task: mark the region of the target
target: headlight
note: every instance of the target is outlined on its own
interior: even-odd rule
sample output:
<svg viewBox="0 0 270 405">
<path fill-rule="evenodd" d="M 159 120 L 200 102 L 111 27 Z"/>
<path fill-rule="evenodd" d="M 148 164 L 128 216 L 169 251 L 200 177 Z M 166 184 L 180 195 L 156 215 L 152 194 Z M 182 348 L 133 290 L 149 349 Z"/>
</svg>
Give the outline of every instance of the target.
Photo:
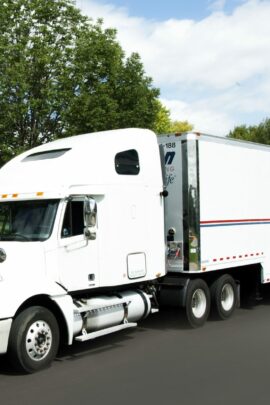
<svg viewBox="0 0 270 405">
<path fill-rule="evenodd" d="M 5 261 L 7 256 L 6 257 L 6 253 L 4 249 L 0 248 L 0 263 L 4 262 Z"/>
</svg>

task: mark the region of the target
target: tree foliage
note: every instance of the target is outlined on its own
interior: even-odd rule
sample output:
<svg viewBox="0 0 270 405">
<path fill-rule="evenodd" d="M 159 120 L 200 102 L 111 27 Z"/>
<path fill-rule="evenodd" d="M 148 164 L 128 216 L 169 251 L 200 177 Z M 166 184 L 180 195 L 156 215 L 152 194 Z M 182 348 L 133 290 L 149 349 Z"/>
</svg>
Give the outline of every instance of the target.
<svg viewBox="0 0 270 405">
<path fill-rule="evenodd" d="M 185 132 L 192 131 L 194 127 L 193 126 L 193 125 L 189 123 L 189 122 L 185 120 L 186 121 L 172 121 L 171 123 L 170 132 L 174 133 Z"/>
<path fill-rule="evenodd" d="M 248 141 L 260 143 L 265 144 L 270 144 L 270 119 L 268 118 L 267 118 L 258 125 L 256 126 L 248 126 L 244 125 L 234 128 L 234 130 L 229 133 L 229 137 L 231 138 L 240 139 Z"/>
<path fill-rule="evenodd" d="M 153 129 L 157 134 L 161 134 L 170 133 L 171 120 L 170 117 L 170 112 L 158 99 L 156 102 L 157 110 L 155 122 Z"/>
<path fill-rule="evenodd" d="M 157 113 L 154 128 L 153 126 L 154 131 L 158 134 L 164 134 L 175 133 L 192 131 L 194 126 L 187 121 L 177 121 L 171 120 L 170 114 L 170 110 L 165 107 L 159 100 L 156 101 L 157 105 Z"/>
<path fill-rule="evenodd" d="M 139 55 L 134 53 L 127 59 L 116 39 L 116 31 L 112 29 L 104 29 L 101 20 L 95 23 L 82 15 L 71 0 L 2 0 L 0 5 L 0 165 L 19 152 L 42 143 L 61 137 L 81 133 L 130 126 L 153 128 L 158 110 L 157 99 L 159 90 L 153 87 L 151 78 L 146 76 Z"/>
</svg>

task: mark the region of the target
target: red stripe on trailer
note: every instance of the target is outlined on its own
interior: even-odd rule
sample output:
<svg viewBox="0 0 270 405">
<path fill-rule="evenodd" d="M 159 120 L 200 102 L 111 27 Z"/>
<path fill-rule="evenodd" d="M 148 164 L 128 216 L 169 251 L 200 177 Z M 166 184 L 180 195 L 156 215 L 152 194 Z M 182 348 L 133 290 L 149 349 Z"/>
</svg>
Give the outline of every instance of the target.
<svg viewBox="0 0 270 405">
<path fill-rule="evenodd" d="M 261 218 L 257 219 L 243 219 L 225 220 L 214 220 L 204 221 L 200 221 L 200 224 L 207 224 L 224 223 L 233 223 L 240 222 L 238 223 L 251 222 L 257 222 L 270 221 L 270 218 Z"/>
<path fill-rule="evenodd" d="M 257 256 L 263 256 L 264 252 L 260 253 L 257 252 L 256 254 L 252 253 L 250 254 L 238 255 L 238 257 L 236 256 L 231 256 L 233 257 L 227 256 L 226 258 L 222 257 L 218 259 L 216 258 L 212 259 L 213 262 L 228 260 L 232 260 L 245 258 Z"/>
</svg>

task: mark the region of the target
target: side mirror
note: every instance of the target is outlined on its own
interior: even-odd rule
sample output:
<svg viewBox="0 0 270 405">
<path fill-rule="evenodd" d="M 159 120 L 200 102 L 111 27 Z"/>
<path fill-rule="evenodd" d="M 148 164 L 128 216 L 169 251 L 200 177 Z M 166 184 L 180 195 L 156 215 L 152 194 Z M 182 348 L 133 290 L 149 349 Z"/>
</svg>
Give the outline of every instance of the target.
<svg viewBox="0 0 270 405">
<path fill-rule="evenodd" d="M 84 201 L 84 222 L 85 228 L 84 233 L 87 239 L 94 240 L 96 239 L 96 234 L 97 214 L 97 206 L 96 202 L 93 198 L 89 197 L 86 197 Z"/>
</svg>

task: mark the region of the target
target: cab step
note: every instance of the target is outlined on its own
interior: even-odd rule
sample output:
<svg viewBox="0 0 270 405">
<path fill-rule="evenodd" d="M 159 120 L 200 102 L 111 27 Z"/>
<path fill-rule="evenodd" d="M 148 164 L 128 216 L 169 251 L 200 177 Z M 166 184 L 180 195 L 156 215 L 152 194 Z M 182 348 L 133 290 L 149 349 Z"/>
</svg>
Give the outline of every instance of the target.
<svg viewBox="0 0 270 405">
<path fill-rule="evenodd" d="M 81 342 L 82 342 L 93 339 L 109 334 L 120 331 L 124 329 L 136 327 L 137 325 L 137 323 L 133 322 L 135 323 L 129 322 L 131 323 L 126 322 L 128 323 L 125 323 L 107 328 L 97 331 L 88 333 L 86 332 L 84 333 L 83 331 L 82 335 L 75 337 L 75 340 Z"/>
</svg>

